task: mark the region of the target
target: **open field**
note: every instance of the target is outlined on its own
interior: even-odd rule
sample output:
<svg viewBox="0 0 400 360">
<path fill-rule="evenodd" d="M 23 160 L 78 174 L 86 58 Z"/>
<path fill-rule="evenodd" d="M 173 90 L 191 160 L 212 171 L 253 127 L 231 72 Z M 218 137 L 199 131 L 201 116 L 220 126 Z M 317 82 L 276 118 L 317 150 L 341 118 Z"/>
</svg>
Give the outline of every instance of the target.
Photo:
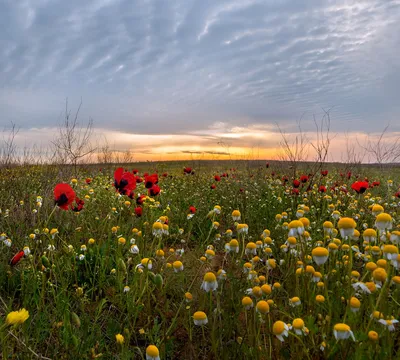
<svg viewBox="0 0 400 360">
<path fill-rule="evenodd" d="M 365 166 L 350 169 L 337 163 L 313 170 L 311 164 L 301 164 L 295 169 L 277 163 L 227 162 L 150 163 L 108 166 L 94 165 L 78 168 L 76 175 L 67 167 L 46 166 L 18 167 L 0 170 L 0 344 L 2 359 L 326 359 L 400 359 L 400 260 L 398 248 L 400 241 L 400 168 Z"/>
</svg>

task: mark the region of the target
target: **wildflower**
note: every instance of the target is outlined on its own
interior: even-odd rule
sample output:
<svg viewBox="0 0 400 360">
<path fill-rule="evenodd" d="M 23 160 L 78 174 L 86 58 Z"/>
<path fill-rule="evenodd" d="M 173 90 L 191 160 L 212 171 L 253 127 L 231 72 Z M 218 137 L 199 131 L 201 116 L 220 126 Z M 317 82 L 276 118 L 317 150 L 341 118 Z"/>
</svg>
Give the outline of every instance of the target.
<svg viewBox="0 0 400 360">
<path fill-rule="evenodd" d="M 293 320 L 292 328 L 293 328 L 296 335 L 303 335 L 307 334 L 307 330 L 305 326 L 304 322 L 301 318 L 297 318 Z"/>
<path fill-rule="evenodd" d="M 356 290 L 354 291 L 362 291 L 360 292 L 365 293 L 370 294 L 371 292 L 367 286 L 362 282 L 357 282 L 353 284 L 352 283 L 352 287 Z"/>
<path fill-rule="evenodd" d="M 60 208 L 64 210 L 68 210 L 68 208 L 75 198 L 76 197 L 75 192 L 71 187 L 71 186 L 65 183 L 61 183 L 56 185 L 53 192 L 54 194 L 54 200 L 56 205 Z"/>
<path fill-rule="evenodd" d="M 257 247 L 255 243 L 254 242 L 250 242 L 246 245 L 245 254 L 248 255 L 256 255 L 257 253 Z"/>
<path fill-rule="evenodd" d="M 124 336 L 120 334 L 116 334 L 115 339 L 116 337 L 116 342 L 121 345 L 124 343 Z"/>
<path fill-rule="evenodd" d="M 177 272 L 183 271 L 184 267 L 183 268 L 183 263 L 180 261 L 174 261 L 173 264 L 174 271 Z"/>
<path fill-rule="evenodd" d="M 332 222 L 328 221 L 325 221 L 323 224 L 323 229 L 325 233 L 329 235 L 332 234 L 333 230 L 334 227 Z"/>
<path fill-rule="evenodd" d="M 209 249 L 207 249 L 205 255 L 207 259 L 211 260 L 213 257 L 214 259 L 215 253 L 213 250 Z"/>
<path fill-rule="evenodd" d="M 394 323 L 395 324 L 399 322 L 399 321 L 394 319 L 390 320 L 379 319 L 378 322 L 385 326 L 386 326 L 389 331 L 394 331 L 395 329 Z"/>
<path fill-rule="evenodd" d="M 379 215 L 379 214 L 384 212 L 384 208 L 380 205 L 378 204 L 376 204 L 372 206 L 371 210 L 373 215 L 375 216 Z"/>
<path fill-rule="evenodd" d="M 337 341 L 338 340 L 347 339 L 350 337 L 355 341 L 355 338 L 353 333 L 348 325 L 343 323 L 339 323 L 334 326 L 334 335 Z"/>
<path fill-rule="evenodd" d="M 205 325 L 208 323 L 208 319 L 206 314 L 205 313 L 201 311 L 196 311 L 193 316 L 194 322 L 195 325 L 200 326 Z"/>
<path fill-rule="evenodd" d="M 221 212 L 221 207 L 219 205 L 215 205 L 213 210 L 215 214 L 220 214 Z"/>
<path fill-rule="evenodd" d="M 301 305 L 301 301 L 299 297 L 294 297 L 289 300 L 290 305 L 294 307 L 297 306 Z"/>
<path fill-rule="evenodd" d="M 163 224 L 160 222 L 158 221 L 154 223 L 152 227 L 154 237 L 155 236 L 161 236 L 163 233 Z"/>
<path fill-rule="evenodd" d="M 127 240 L 123 237 L 119 237 L 118 240 L 118 244 L 121 245 L 125 245 L 126 241 Z"/>
<path fill-rule="evenodd" d="M 185 294 L 185 298 L 186 302 L 191 302 L 193 299 L 193 297 L 191 293 L 190 292 L 186 292 Z"/>
<path fill-rule="evenodd" d="M 351 188 L 359 194 L 363 194 L 369 187 L 369 185 L 367 181 L 356 181 L 358 182 L 354 182 L 351 186 Z"/>
<path fill-rule="evenodd" d="M 10 312 L 7 316 L 6 319 L 6 324 L 11 325 L 19 325 L 25 322 L 29 317 L 29 312 L 24 308 L 17 311 Z"/>
<path fill-rule="evenodd" d="M 226 277 L 226 271 L 222 269 L 219 269 L 217 272 L 217 276 L 218 280 L 224 280 Z"/>
<path fill-rule="evenodd" d="M 317 295 L 316 297 L 316 301 L 319 303 L 321 303 L 325 302 L 325 297 L 321 295 Z"/>
<path fill-rule="evenodd" d="M 240 221 L 241 217 L 241 214 L 239 210 L 234 210 L 232 213 L 232 217 L 233 221 Z"/>
<path fill-rule="evenodd" d="M 375 230 L 373 229 L 367 228 L 369 229 L 364 230 L 363 235 L 363 239 L 366 243 L 375 242 L 377 237 L 377 234 Z"/>
<path fill-rule="evenodd" d="M 126 293 L 128 293 L 130 291 L 130 287 L 126 285 L 127 286 L 124 286 L 123 292 Z"/>
<path fill-rule="evenodd" d="M 242 298 L 242 304 L 245 308 L 247 310 L 251 309 L 254 306 L 253 301 L 250 297 L 246 296 Z"/>
<path fill-rule="evenodd" d="M 144 268 L 145 267 L 150 270 L 152 269 L 152 261 L 148 258 L 144 258 L 141 260 L 141 264 Z"/>
<path fill-rule="evenodd" d="M 262 313 L 260 314 L 265 314 L 269 313 L 270 308 L 268 302 L 263 300 L 261 300 L 257 302 L 256 308 L 257 312 Z"/>
<path fill-rule="evenodd" d="M 239 243 L 236 239 L 232 239 L 225 247 L 226 251 L 229 252 L 234 252 L 238 253 L 239 251 Z"/>
<path fill-rule="evenodd" d="M 379 340 L 379 336 L 377 332 L 376 331 L 372 331 L 372 330 L 368 332 L 368 338 L 372 341 L 377 341 Z"/>
<path fill-rule="evenodd" d="M 10 265 L 13 266 L 17 264 L 22 258 L 23 257 L 25 256 L 25 252 L 22 250 L 20 251 L 16 254 L 13 257 L 10 261 Z"/>
<path fill-rule="evenodd" d="M 59 229 L 53 228 L 50 230 L 50 234 L 52 238 L 53 240 L 58 233 L 59 233 L 58 230 Z"/>
<path fill-rule="evenodd" d="M 284 340 L 283 336 L 288 337 L 289 333 L 288 334 L 289 329 L 288 325 L 282 321 L 276 321 L 273 325 L 273 334 L 282 342 L 284 342 Z"/>
<path fill-rule="evenodd" d="M 132 254 L 139 254 L 139 249 L 137 245 L 135 244 L 133 244 L 132 246 L 131 244 L 130 251 Z"/>
<path fill-rule="evenodd" d="M 350 300 L 350 308 L 352 312 L 358 312 L 360 308 L 361 304 L 359 300 L 355 297 L 352 297 Z"/>
<path fill-rule="evenodd" d="M 78 257 L 79 260 L 82 261 L 85 259 L 85 255 L 84 254 L 80 254 Z"/>
<path fill-rule="evenodd" d="M 146 360 L 160 360 L 159 351 L 159 349 L 154 345 L 149 345 L 146 349 Z"/>
<path fill-rule="evenodd" d="M 156 251 L 156 257 L 160 259 L 163 259 L 165 254 L 164 255 L 164 251 L 161 249 L 160 249 Z"/>
<path fill-rule="evenodd" d="M 329 256 L 329 251 L 325 248 L 321 247 L 317 247 L 312 250 L 312 255 L 313 259 L 317 265 L 322 265 L 327 261 Z"/>
<path fill-rule="evenodd" d="M 288 224 L 289 232 L 289 237 L 296 237 L 300 236 L 304 233 L 305 229 L 304 228 L 304 224 L 299 220 L 293 220 Z"/>
<path fill-rule="evenodd" d="M 356 223 L 352 218 L 344 217 L 339 220 L 338 225 L 342 238 L 344 238 L 352 236 L 354 234 L 354 230 L 356 226 Z"/>
<path fill-rule="evenodd" d="M 201 289 L 202 289 L 207 292 L 211 291 L 215 291 L 218 287 L 218 282 L 217 282 L 215 274 L 211 272 L 207 272 L 204 276 L 203 283 L 202 281 Z"/>
<path fill-rule="evenodd" d="M 238 224 L 236 229 L 239 235 L 240 234 L 247 234 L 248 232 L 248 225 L 246 224 Z"/>
<path fill-rule="evenodd" d="M 28 256 L 31 252 L 29 247 L 27 246 L 26 245 L 23 249 L 25 256 Z"/>
<path fill-rule="evenodd" d="M 392 227 L 392 218 L 389 214 L 385 213 L 381 213 L 376 216 L 375 226 L 380 230 L 383 231 L 387 229 L 391 229 Z"/>
<path fill-rule="evenodd" d="M 399 251 L 397 247 L 393 245 L 384 245 L 383 248 L 383 256 L 389 260 L 396 260 L 399 253 Z"/>
<path fill-rule="evenodd" d="M 124 169 L 122 167 L 115 169 L 114 176 L 114 186 L 118 192 L 122 195 L 126 195 L 132 197 L 133 197 L 133 191 L 136 187 L 136 181 L 135 177 L 132 173 L 128 172 L 124 172 Z"/>
<path fill-rule="evenodd" d="M 386 281 L 387 275 L 386 270 L 378 267 L 372 272 L 372 276 L 376 284 L 381 285 L 382 285 L 382 283 Z"/>
<path fill-rule="evenodd" d="M 392 231 L 390 235 L 390 238 L 389 238 L 391 242 L 395 244 L 400 245 L 400 231 L 394 230 L 396 231 Z"/>
</svg>

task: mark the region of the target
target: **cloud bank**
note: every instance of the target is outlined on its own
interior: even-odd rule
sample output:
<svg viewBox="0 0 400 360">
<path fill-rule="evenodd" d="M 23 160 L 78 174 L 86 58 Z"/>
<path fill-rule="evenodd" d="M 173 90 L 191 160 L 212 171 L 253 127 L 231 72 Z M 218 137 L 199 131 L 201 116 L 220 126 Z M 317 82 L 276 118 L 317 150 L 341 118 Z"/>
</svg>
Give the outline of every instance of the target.
<svg viewBox="0 0 400 360">
<path fill-rule="evenodd" d="M 57 126 L 67 98 L 74 109 L 83 98 L 82 119 L 93 118 L 96 127 L 109 136 L 119 134 L 119 142 L 126 142 L 124 136 L 144 137 L 150 141 L 162 141 L 168 152 L 224 152 L 215 140 L 225 134 L 231 139 L 239 128 L 234 148 L 249 149 L 260 143 L 265 151 L 275 147 L 276 124 L 290 132 L 296 132 L 296 121 L 302 117 L 303 130 L 313 130 L 313 116 L 320 118 L 326 109 L 331 109 L 332 131 L 337 133 L 354 132 L 374 133 L 390 122 L 392 131 L 400 131 L 400 104 L 397 93 L 400 80 L 400 0 L 323 1 L 267 0 L 175 0 L 90 0 L 86 1 L 26 0 L 0 2 L 0 125 L 7 126 L 11 121 L 30 133 L 29 142 L 41 142 L 47 129 Z"/>
</svg>

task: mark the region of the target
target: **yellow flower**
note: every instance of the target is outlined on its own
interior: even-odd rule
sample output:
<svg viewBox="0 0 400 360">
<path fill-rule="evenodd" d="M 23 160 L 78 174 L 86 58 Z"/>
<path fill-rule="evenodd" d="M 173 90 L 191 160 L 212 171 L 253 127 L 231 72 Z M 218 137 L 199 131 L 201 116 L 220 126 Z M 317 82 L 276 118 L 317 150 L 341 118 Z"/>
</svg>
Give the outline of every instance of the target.
<svg viewBox="0 0 400 360">
<path fill-rule="evenodd" d="M 18 325 L 24 323 L 29 317 L 29 312 L 24 308 L 18 311 L 14 311 L 9 313 L 6 318 L 6 324 L 13 325 Z"/>
<path fill-rule="evenodd" d="M 160 359 L 159 356 L 159 349 L 154 345 L 149 345 L 146 349 L 146 358 L 149 359 Z"/>
<path fill-rule="evenodd" d="M 377 341 L 379 340 L 379 336 L 377 332 L 371 330 L 371 331 L 368 332 L 368 338 L 373 341 Z"/>
<path fill-rule="evenodd" d="M 122 345 L 124 342 L 124 336 L 120 334 L 118 334 L 114 337 L 116 337 L 116 341 L 117 343 Z"/>
</svg>

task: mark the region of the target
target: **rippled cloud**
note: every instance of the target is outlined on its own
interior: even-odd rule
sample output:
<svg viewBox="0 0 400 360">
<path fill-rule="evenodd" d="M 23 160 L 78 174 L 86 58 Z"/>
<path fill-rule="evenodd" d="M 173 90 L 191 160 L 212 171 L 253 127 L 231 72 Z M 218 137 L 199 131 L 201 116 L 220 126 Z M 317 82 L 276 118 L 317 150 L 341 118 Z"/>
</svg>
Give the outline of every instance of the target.
<svg viewBox="0 0 400 360">
<path fill-rule="evenodd" d="M 331 109 L 332 130 L 336 132 L 379 132 L 385 124 L 390 123 L 392 131 L 400 131 L 400 103 L 397 96 L 400 79 L 400 0 L 343 0 L 339 1 L 208 0 L 90 0 L 86 1 L 28 0 L 5 0 L 0 3 L 0 95 L 1 125 L 14 122 L 26 130 L 35 127 L 42 133 L 58 124 L 67 96 L 73 109 L 83 99 L 81 119 L 93 118 L 97 128 L 105 132 L 157 138 L 166 133 L 189 144 L 183 151 L 200 151 L 221 152 L 212 135 L 217 130 L 234 138 L 235 131 L 253 135 L 236 137 L 236 147 L 243 148 L 265 141 L 257 136 L 276 132 L 276 124 L 293 132 L 300 117 L 305 131 L 313 130 L 313 116 L 322 117 L 325 110 Z M 211 143 L 214 148 L 200 149 L 192 148 Z M 176 140 L 164 139 L 173 148 Z M 36 141 L 32 130 L 30 141 Z"/>
</svg>

